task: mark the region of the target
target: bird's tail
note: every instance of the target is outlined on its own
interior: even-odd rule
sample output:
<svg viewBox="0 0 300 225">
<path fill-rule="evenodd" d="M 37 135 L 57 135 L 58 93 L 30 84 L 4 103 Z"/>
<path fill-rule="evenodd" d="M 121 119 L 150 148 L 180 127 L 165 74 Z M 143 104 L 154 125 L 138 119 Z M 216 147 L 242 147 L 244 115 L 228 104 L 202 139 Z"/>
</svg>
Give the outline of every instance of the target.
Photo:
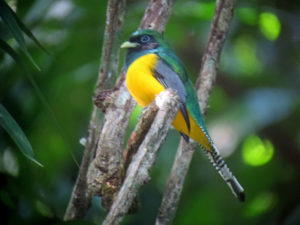
<svg viewBox="0 0 300 225">
<path fill-rule="evenodd" d="M 198 142 L 202 148 L 208 156 L 214 166 L 221 176 L 226 182 L 234 194 L 240 201 L 244 201 L 245 197 L 244 190 L 230 170 L 219 153 L 213 142 L 208 134 L 203 121 L 201 115 L 196 116 L 194 117 L 189 114 L 190 128 L 183 129 L 185 122 L 184 117 L 179 113 L 173 122 L 174 127 L 181 132 L 181 134 L 187 143 L 189 141 L 189 137 Z M 198 118 L 197 122 L 194 118 Z"/>
<path fill-rule="evenodd" d="M 226 182 L 229 187 L 235 196 L 241 201 L 245 201 L 245 195 L 244 190 L 243 188 L 235 177 L 230 170 L 220 154 L 219 153 L 216 147 L 212 143 L 213 148 L 214 149 L 210 151 L 204 150 L 211 162 L 221 176 Z"/>
</svg>

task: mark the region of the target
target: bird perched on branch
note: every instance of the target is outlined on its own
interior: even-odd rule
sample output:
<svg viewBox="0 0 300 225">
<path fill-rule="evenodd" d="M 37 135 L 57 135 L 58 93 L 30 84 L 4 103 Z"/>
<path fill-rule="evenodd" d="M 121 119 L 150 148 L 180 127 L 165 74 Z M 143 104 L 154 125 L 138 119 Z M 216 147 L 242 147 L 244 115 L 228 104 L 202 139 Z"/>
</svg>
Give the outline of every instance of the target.
<svg viewBox="0 0 300 225">
<path fill-rule="evenodd" d="M 130 36 L 129 41 L 124 42 L 120 47 L 128 49 L 125 61 L 126 81 L 127 88 L 132 96 L 140 106 L 144 107 L 150 104 L 158 94 L 168 88 L 175 89 L 180 99 L 180 105 L 179 110 L 172 124 L 181 134 L 187 143 L 190 137 L 201 145 L 202 148 L 206 153 L 219 173 L 226 182 L 234 194 L 239 200 L 244 201 L 245 197 L 244 190 L 230 170 L 220 155 L 216 147 L 210 137 L 205 126 L 198 102 L 195 90 L 192 83 L 188 77 L 183 64 L 178 58 L 165 41 L 159 32 L 152 30 L 138 30 Z"/>
</svg>

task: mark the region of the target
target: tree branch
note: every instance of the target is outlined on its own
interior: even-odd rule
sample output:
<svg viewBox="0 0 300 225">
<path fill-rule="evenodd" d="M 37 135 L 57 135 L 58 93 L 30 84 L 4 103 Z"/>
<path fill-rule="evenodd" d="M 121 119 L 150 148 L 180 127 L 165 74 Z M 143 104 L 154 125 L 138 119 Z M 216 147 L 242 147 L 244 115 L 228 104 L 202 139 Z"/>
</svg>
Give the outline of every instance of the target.
<svg viewBox="0 0 300 225">
<path fill-rule="evenodd" d="M 128 91 L 124 82 L 119 90 L 114 92 L 109 96 L 109 105 L 106 110 L 103 126 L 98 141 L 96 155 L 89 168 L 87 176 L 88 190 L 89 195 L 100 195 L 102 198 L 102 205 L 105 209 L 109 210 L 113 200 L 122 183 L 124 175 L 123 166 L 123 150 L 124 138 L 131 114 L 135 104 Z"/>
<path fill-rule="evenodd" d="M 120 41 L 120 33 L 123 21 L 125 6 L 125 0 L 109 0 L 107 8 L 106 28 L 105 28 L 101 62 L 98 76 L 97 87 L 94 92 L 98 93 L 104 86 L 106 88 L 110 86 L 114 83 L 118 73 L 119 47 Z M 66 211 L 64 216 L 64 220 L 69 220 L 78 218 L 82 218 L 85 214 L 91 203 L 91 195 L 87 190 L 87 172 L 90 164 L 95 155 L 99 136 L 102 125 L 103 115 L 100 109 L 95 106 L 94 105 L 91 117 L 88 131 L 89 135 L 86 141 L 85 148 L 77 179 Z"/>
<path fill-rule="evenodd" d="M 147 112 L 143 114 L 143 117 L 138 124 L 134 132 L 135 133 L 145 129 L 141 126 L 145 125 L 144 121 L 146 116 L 149 118 L 156 110 L 157 112 L 155 116 L 148 132 L 133 158 L 133 160 L 129 166 L 125 180 L 103 224 L 104 225 L 112 225 L 119 224 L 131 206 L 134 199 L 137 195 L 139 187 L 150 180 L 149 170 L 151 169 L 155 161 L 157 153 L 161 144 L 164 140 L 167 134 L 169 128 L 177 113 L 179 106 L 179 98 L 173 90 L 166 90 L 158 95 L 155 100 L 146 110 Z M 157 107 L 159 108 L 158 112 Z"/>
<path fill-rule="evenodd" d="M 196 83 L 196 88 L 199 100 L 199 103 L 203 113 L 205 112 L 211 91 L 212 91 L 218 69 L 219 61 L 223 45 L 225 41 L 227 33 L 228 33 L 233 15 L 235 3 L 235 0 L 218 0 L 216 4 L 214 16 L 210 31 L 209 41 L 208 41 L 205 52 L 202 58 L 201 68 Z"/>
<path fill-rule="evenodd" d="M 202 64 L 196 84 L 197 93 L 202 111 L 203 114 L 207 107 L 208 100 L 214 84 L 218 68 L 218 64 L 221 52 L 233 15 L 235 0 L 217 0 L 213 21 L 210 30 L 210 36 L 206 48 L 205 53 L 202 59 Z M 184 182 L 195 148 L 193 143 L 188 144 L 182 139 L 179 146 L 167 184 L 166 188 L 156 221 L 156 225 L 160 225 L 171 224 L 177 208 Z"/>
<path fill-rule="evenodd" d="M 165 27 L 170 16 L 172 7 L 175 1 L 176 0 L 150 0 L 150 1 L 147 7 L 143 18 L 140 25 L 140 29 L 152 29 L 162 33 L 165 29 Z"/>
</svg>

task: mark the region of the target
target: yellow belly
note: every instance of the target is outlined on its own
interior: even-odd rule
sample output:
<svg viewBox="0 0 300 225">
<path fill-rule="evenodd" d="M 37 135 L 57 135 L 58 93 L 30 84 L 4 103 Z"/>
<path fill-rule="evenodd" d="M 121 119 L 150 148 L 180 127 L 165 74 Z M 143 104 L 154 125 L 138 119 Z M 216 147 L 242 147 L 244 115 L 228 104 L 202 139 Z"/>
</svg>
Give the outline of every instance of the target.
<svg viewBox="0 0 300 225">
<path fill-rule="evenodd" d="M 129 91 L 138 104 L 144 107 L 148 105 L 153 101 L 157 94 L 166 89 L 156 80 L 156 79 L 153 75 L 152 71 L 156 64 L 158 56 L 154 54 L 148 54 L 137 59 L 132 63 L 128 69 L 126 77 L 126 84 Z"/>
<path fill-rule="evenodd" d="M 157 62 L 158 58 L 157 54 L 148 54 L 135 60 L 130 66 L 127 71 L 126 78 L 126 84 L 129 91 L 133 97 L 140 106 L 144 107 L 150 104 L 161 91 L 165 90 L 164 86 L 157 81 L 152 72 Z M 189 114 L 190 124 L 190 132 L 189 132 L 185 121 L 180 111 L 179 111 L 172 124 L 177 130 L 187 135 L 196 141 L 203 146 L 206 150 L 211 150 L 211 145 L 205 134 L 193 118 Z"/>
</svg>

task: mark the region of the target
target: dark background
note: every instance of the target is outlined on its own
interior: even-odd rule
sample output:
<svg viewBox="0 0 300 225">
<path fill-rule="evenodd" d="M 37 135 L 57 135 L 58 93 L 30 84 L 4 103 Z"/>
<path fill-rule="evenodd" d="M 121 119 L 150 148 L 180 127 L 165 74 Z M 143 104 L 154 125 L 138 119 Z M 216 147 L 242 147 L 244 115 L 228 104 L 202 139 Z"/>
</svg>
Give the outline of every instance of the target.
<svg viewBox="0 0 300 225">
<path fill-rule="evenodd" d="M 245 189 L 247 199 L 245 203 L 239 203 L 200 150 L 195 153 L 186 181 L 174 222 L 175 225 L 228 224 L 274 224 L 293 225 L 300 224 L 300 105 L 299 98 L 300 76 L 300 3 L 296 0 L 279 0 L 275 1 L 259 0 L 246 1 L 240 0 L 237 4 L 233 21 L 220 61 L 220 68 L 215 87 L 212 93 L 206 118 L 208 129 L 228 164 Z M 8 110 L 26 134 L 32 145 L 37 158 L 45 167 L 40 168 L 24 157 L 6 132 L 0 128 L 0 190 L 1 224 L 54 224 L 60 222 L 66 208 L 78 170 L 70 151 L 80 163 L 83 148 L 79 143 L 80 138 L 85 136 L 92 107 L 92 97 L 99 65 L 105 21 L 106 1 L 86 0 L 36 1 L 8 1 L 16 10 L 18 16 L 51 54 L 46 54 L 30 40 L 25 40 L 29 51 L 42 70 L 38 72 L 23 55 L 24 61 L 50 105 L 51 109 L 46 109 L 20 67 L 6 54 L 0 52 L 0 101 Z M 192 80 L 195 81 L 200 67 L 201 58 L 208 36 L 214 8 L 214 1 L 191 1 L 177 0 L 165 32 L 165 37 L 185 64 Z M 140 190 L 141 208 L 138 214 L 127 216 L 122 224 L 153 224 L 159 207 L 167 177 L 174 158 L 180 135 L 173 129 L 161 149 L 160 154 L 152 171 L 152 180 Z M 123 41 L 137 28 L 148 1 L 128 1 L 123 36 Z M 105 212 L 100 205 L 100 198 L 95 198 L 91 209 L 85 219 L 99 225 L 104 218 Z M 7 42 L 22 55 L 15 41 L 10 37 Z M 139 108 L 133 114 L 130 127 L 133 128 L 138 116 Z M 1 21 L 1 35 L 6 35 L 3 26 Z M 53 122 L 52 110 L 58 122 Z M 124 53 L 122 49 L 122 61 Z"/>
</svg>

